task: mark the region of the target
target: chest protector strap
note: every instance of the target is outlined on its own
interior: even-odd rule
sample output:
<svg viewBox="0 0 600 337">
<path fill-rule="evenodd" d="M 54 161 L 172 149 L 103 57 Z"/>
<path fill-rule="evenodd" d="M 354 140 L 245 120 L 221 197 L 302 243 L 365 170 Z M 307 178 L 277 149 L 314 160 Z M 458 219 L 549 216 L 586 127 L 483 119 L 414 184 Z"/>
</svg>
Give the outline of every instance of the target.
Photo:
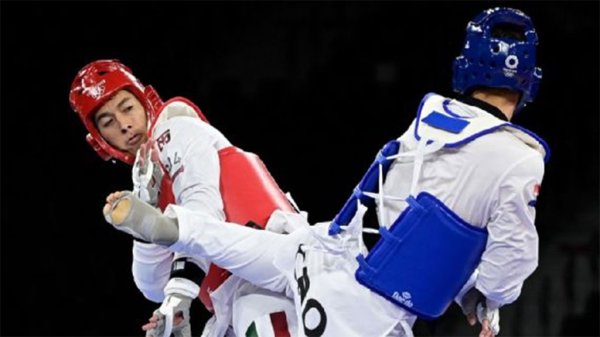
<svg viewBox="0 0 600 337">
<path fill-rule="evenodd" d="M 372 165 L 369 168 L 358 185 L 355 187 L 354 192 L 334 219 L 329 228 L 329 235 L 339 234 L 342 230 L 342 226 L 347 226 L 354 216 L 357 210 L 357 199 L 365 206 L 369 207 L 374 204 L 372 199 L 369 195 L 369 192 L 374 192 L 377 188 L 379 179 L 384 177 L 393 161 L 386 158 L 398 153 L 400 144 L 396 139 L 389 142 L 381 149 Z"/>
</svg>

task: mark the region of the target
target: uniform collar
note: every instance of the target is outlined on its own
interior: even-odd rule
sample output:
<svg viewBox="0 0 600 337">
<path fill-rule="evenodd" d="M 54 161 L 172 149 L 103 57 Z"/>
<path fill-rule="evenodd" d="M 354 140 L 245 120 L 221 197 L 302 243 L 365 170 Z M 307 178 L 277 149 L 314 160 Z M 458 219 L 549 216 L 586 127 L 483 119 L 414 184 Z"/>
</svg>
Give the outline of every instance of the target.
<svg viewBox="0 0 600 337">
<path fill-rule="evenodd" d="M 476 98 L 469 96 L 463 96 L 458 97 L 458 100 L 469 105 L 475 106 L 483 110 L 500 119 L 505 121 L 509 121 L 507 117 L 502 113 L 500 109 L 486 102 Z"/>
</svg>

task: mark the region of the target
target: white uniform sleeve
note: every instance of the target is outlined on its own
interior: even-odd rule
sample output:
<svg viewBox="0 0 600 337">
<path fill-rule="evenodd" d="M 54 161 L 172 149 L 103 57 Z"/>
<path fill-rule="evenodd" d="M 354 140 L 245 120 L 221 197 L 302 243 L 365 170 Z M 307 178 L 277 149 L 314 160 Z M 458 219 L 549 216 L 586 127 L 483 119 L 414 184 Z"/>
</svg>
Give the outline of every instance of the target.
<svg viewBox="0 0 600 337">
<path fill-rule="evenodd" d="M 220 170 L 217 146 L 218 139 L 212 131 L 210 126 L 196 118 L 183 116 L 169 118 L 156 127 L 153 133 L 160 151 L 160 158 L 161 162 L 168 172 L 173 182 L 173 191 L 177 205 L 193 210 L 200 210 L 218 220 L 224 220 L 223 203 L 219 189 L 220 177 Z"/>
<path fill-rule="evenodd" d="M 200 211 L 209 216 L 221 221 L 225 219 L 222 199 L 219 188 L 220 178 L 220 168 L 218 154 L 218 148 L 229 145 L 228 141 L 215 129 L 197 118 L 193 108 L 182 102 L 173 102 L 164 108 L 161 119 L 154 128 L 153 135 L 159 149 L 160 160 L 172 180 L 173 193 L 177 204 L 192 211 Z M 199 292 L 198 280 L 190 280 L 176 276 L 163 284 L 165 294 L 177 293 L 193 298 L 197 296 Z M 188 261 L 195 263 L 206 273 L 210 264 L 206 259 L 188 256 L 183 254 L 176 254 L 175 258 L 188 257 Z"/>
<path fill-rule="evenodd" d="M 488 298 L 488 305 L 498 307 L 515 301 L 520 294 L 523 283 L 533 272 L 538 266 L 538 235 L 534 224 L 535 216 L 535 203 L 544 172 L 543 162 L 539 155 L 532 155 L 518 162 L 500 179 L 497 199 L 492 206 L 491 218 L 487 226 L 489 235 L 486 249 L 483 254 L 482 261 L 479 266 L 479 273 L 475 286 Z"/>
<path fill-rule="evenodd" d="M 135 284 L 145 297 L 151 301 L 159 303 L 163 301 L 165 295 L 163 290 L 169 279 L 173 254 L 164 247 L 154 244 L 134 241 L 133 248 L 133 255 L 132 272 Z"/>
</svg>

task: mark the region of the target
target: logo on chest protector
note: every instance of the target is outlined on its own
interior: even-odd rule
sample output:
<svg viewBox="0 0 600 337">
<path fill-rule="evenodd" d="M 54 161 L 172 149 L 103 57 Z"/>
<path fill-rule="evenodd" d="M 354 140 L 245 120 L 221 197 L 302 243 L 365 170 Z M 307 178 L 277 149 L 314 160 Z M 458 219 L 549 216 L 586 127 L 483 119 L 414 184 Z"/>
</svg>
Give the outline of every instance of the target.
<svg viewBox="0 0 600 337">
<path fill-rule="evenodd" d="M 162 151 L 165 145 L 170 142 L 171 138 L 170 131 L 170 129 L 168 129 L 160 135 L 156 140 L 156 143 L 160 151 Z"/>
<path fill-rule="evenodd" d="M 320 302 L 313 298 L 306 299 L 310 286 L 310 279 L 308 275 L 308 271 L 307 266 L 303 263 L 300 267 L 297 263 L 297 267 L 294 273 L 294 277 L 297 283 L 302 309 L 302 318 L 304 333 L 307 337 L 319 337 L 323 335 L 327 324 L 327 316 L 324 308 Z M 296 261 L 300 261 L 304 262 L 306 258 L 306 252 L 302 249 L 303 245 L 300 243 L 296 256 Z M 298 270 L 299 267 L 302 270 Z"/>
<path fill-rule="evenodd" d="M 401 294 L 396 291 L 395 291 L 392 296 L 394 299 L 406 306 L 410 308 L 411 306 L 412 308 L 413 304 L 411 300 L 411 295 L 409 292 L 405 291 Z"/>
</svg>

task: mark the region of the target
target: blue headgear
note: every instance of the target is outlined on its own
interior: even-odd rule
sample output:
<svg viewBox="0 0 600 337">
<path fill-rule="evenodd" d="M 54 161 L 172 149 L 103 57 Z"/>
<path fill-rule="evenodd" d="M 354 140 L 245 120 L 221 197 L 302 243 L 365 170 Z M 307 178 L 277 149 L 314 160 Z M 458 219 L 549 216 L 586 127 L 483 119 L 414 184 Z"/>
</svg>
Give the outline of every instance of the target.
<svg viewBox="0 0 600 337">
<path fill-rule="evenodd" d="M 521 97 L 516 109 L 516 113 L 528 103 L 533 101 L 537 93 L 542 75 L 541 68 L 535 66 L 536 62 L 536 46 L 538 42 L 536 31 L 530 18 L 519 10 L 508 8 L 495 8 L 484 11 L 467 24 L 465 43 L 461 54 L 455 59 L 453 69 L 453 90 L 464 95 L 477 87 L 491 87 L 512 89 L 521 93 Z M 494 28 L 500 26 L 510 25 L 522 28 L 523 38 L 519 39 L 509 37 L 493 36 Z"/>
</svg>

